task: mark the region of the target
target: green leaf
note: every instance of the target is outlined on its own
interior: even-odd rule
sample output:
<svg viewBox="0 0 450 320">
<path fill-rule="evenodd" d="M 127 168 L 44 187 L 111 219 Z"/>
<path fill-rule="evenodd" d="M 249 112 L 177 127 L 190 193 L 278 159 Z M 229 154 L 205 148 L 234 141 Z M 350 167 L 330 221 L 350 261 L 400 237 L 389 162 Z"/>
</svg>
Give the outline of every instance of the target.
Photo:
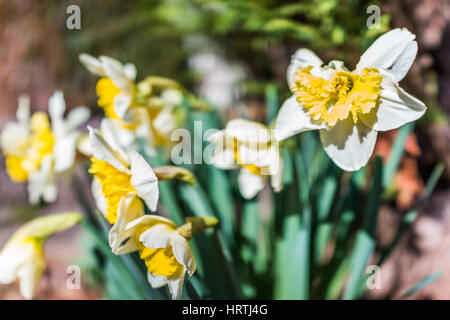
<svg viewBox="0 0 450 320">
<path fill-rule="evenodd" d="M 399 128 L 396 138 L 393 144 L 389 158 L 385 166 L 383 177 L 383 187 L 386 188 L 391 182 L 397 169 L 404 151 L 404 148 L 407 138 L 412 131 L 414 127 L 414 121 Z"/>
<path fill-rule="evenodd" d="M 421 281 L 417 284 L 408 290 L 402 295 L 398 298 L 400 299 L 404 299 L 410 296 L 414 293 L 418 291 L 431 283 L 437 279 L 442 275 L 442 272 L 437 272 L 435 273 L 430 275 L 426 277 Z"/>
<path fill-rule="evenodd" d="M 373 236 L 378 214 L 382 189 L 382 179 L 383 173 L 381 160 L 378 156 L 375 161 L 375 164 L 372 182 L 366 208 L 362 228 L 358 232 L 355 241 L 355 245 L 352 253 L 350 265 L 349 279 L 344 292 L 344 299 L 353 299 L 357 298 L 364 269 L 370 257 L 375 246 L 375 242 Z"/>
</svg>

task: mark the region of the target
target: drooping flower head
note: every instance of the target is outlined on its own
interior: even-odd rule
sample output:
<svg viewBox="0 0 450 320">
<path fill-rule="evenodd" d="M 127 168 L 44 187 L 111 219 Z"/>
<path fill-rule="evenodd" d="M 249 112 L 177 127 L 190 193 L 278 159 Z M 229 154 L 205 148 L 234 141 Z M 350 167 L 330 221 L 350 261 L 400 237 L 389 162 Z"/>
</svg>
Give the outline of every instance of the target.
<svg viewBox="0 0 450 320">
<path fill-rule="evenodd" d="M 287 71 L 288 84 L 294 96 L 284 102 L 277 117 L 275 132 L 276 140 L 283 140 L 298 133 L 309 130 L 320 130 L 320 139 L 325 150 L 332 160 L 343 169 L 349 171 L 358 170 L 367 163 L 373 151 L 378 131 L 392 130 L 421 117 L 427 109 L 423 103 L 400 88 L 398 84 L 406 74 L 414 61 L 417 51 L 415 36 L 405 29 L 395 29 L 378 38 L 362 56 L 354 71 L 348 71 L 341 61 L 331 61 L 326 67 L 314 53 L 307 49 L 300 49 L 294 55 Z"/>
<path fill-rule="evenodd" d="M 135 193 L 128 193 L 120 202 L 117 222 L 110 231 L 109 240 L 113 253 L 118 255 L 138 251 L 141 259 L 146 263 L 148 280 L 152 287 L 158 288 L 168 284 L 173 300 L 181 297 L 183 283 L 186 271 L 191 277 L 196 269 L 196 262 L 188 241 L 196 234 L 217 224 L 218 220 L 212 217 L 197 217 L 187 218 L 186 223 L 178 228 L 170 219 L 155 215 L 145 215 L 142 203 L 137 197 Z"/>
<path fill-rule="evenodd" d="M 282 189 L 283 185 L 282 177 L 283 173 L 282 160 L 278 148 L 278 143 L 273 138 L 270 130 L 262 124 L 242 119 L 235 119 L 228 122 L 224 130 L 222 130 L 210 136 L 209 140 L 214 146 L 214 154 L 211 159 L 212 163 L 216 166 L 223 169 L 235 169 L 240 168 L 239 179 L 239 185 L 241 193 L 247 199 L 253 198 L 258 192 L 262 190 L 268 177 L 271 177 L 271 185 L 277 193 Z"/>
<path fill-rule="evenodd" d="M 9 175 L 14 182 L 28 182 L 29 197 L 31 203 L 37 203 L 41 197 L 47 202 L 54 201 L 57 195 L 57 189 L 55 183 L 56 174 L 66 171 L 74 165 L 77 140 L 81 133 L 76 130 L 78 126 L 87 120 L 91 114 L 86 107 L 78 107 L 74 109 L 64 118 L 66 107 L 62 91 L 57 91 L 49 98 L 49 109 L 50 119 L 44 112 L 37 112 L 32 115 L 30 113 L 29 99 L 25 97 L 20 98 L 17 113 L 17 121 L 6 124 L 1 135 L 1 145 L 6 158 L 6 168 Z"/>
<path fill-rule="evenodd" d="M 43 248 L 44 244 L 48 237 L 54 234 L 66 230 L 82 220 L 81 214 L 75 213 L 63 213 L 45 216 L 33 219 L 24 225 L 16 231 L 6 244 L 0 254 L 0 283 L 5 284 L 9 284 L 18 279 L 20 280 L 20 292 L 25 299 L 32 299 L 46 266 Z"/>
</svg>

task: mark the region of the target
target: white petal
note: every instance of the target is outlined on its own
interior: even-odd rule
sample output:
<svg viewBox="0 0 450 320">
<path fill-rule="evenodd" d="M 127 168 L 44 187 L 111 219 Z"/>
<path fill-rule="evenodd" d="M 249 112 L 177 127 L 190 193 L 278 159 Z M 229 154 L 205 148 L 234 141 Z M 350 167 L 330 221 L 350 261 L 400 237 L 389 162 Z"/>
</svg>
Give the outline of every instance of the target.
<svg viewBox="0 0 450 320">
<path fill-rule="evenodd" d="M 101 134 L 105 141 L 116 151 L 120 154 L 121 158 L 125 159 L 129 158 L 125 152 L 122 148 L 123 145 L 128 146 L 134 141 L 133 132 L 129 130 L 123 128 L 116 122 L 107 118 L 103 118 L 100 126 Z M 128 144 L 123 143 L 127 142 Z"/>
<path fill-rule="evenodd" d="M 172 112 L 171 108 L 166 108 L 159 112 L 158 114 L 154 120 L 153 121 L 153 125 L 156 130 L 163 136 L 169 138 L 171 133 L 176 127 L 176 121 Z"/>
<path fill-rule="evenodd" d="M 90 116 L 90 111 L 87 107 L 81 106 L 75 108 L 69 112 L 66 118 L 65 125 L 65 132 L 67 133 L 75 129 L 82 124 L 88 120 Z"/>
<path fill-rule="evenodd" d="M 25 127 L 28 128 L 30 120 L 30 101 L 29 96 L 25 95 L 22 95 L 19 97 L 18 108 L 16 112 L 16 116 L 19 123 L 20 124 Z"/>
<path fill-rule="evenodd" d="M 45 261 L 39 252 L 35 252 L 34 256 L 21 267 L 18 273 L 18 276 L 20 280 L 20 291 L 22 295 L 25 299 L 32 299 L 37 288 L 40 280 L 45 269 Z"/>
<path fill-rule="evenodd" d="M 1 146 L 4 152 L 10 155 L 22 156 L 25 152 L 29 137 L 29 130 L 25 127 L 20 124 L 15 122 L 11 122 L 6 124 L 3 129 L 1 133 L 0 140 Z"/>
<path fill-rule="evenodd" d="M 125 74 L 128 78 L 129 79 L 133 81 L 136 79 L 137 74 L 137 70 L 135 65 L 131 63 L 127 63 L 123 66 L 123 70 Z"/>
<path fill-rule="evenodd" d="M 271 175 L 271 185 L 275 192 L 280 192 L 282 189 L 284 184 L 283 177 L 283 159 L 282 159 L 280 154 L 278 148 L 273 148 L 271 155 L 272 158 L 271 163 L 269 166 L 269 170 Z"/>
<path fill-rule="evenodd" d="M 174 255 L 178 262 L 183 265 L 187 270 L 189 275 L 192 276 L 196 269 L 196 263 L 195 258 L 191 250 L 187 239 L 182 236 L 177 232 L 174 232 L 171 241 L 172 246 Z"/>
<path fill-rule="evenodd" d="M 169 246 L 171 238 L 175 231 L 166 224 L 158 224 L 143 232 L 139 237 L 139 241 L 143 243 L 147 248 L 154 249 L 165 248 Z"/>
<path fill-rule="evenodd" d="M 54 157 L 55 161 L 55 165 L 54 170 L 57 172 L 62 172 L 72 167 L 75 161 L 76 143 L 79 134 L 77 132 L 73 132 L 72 134 L 61 137 L 56 140 L 53 150 Z"/>
<path fill-rule="evenodd" d="M 53 167 L 53 159 L 51 155 L 47 155 L 42 161 L 39 170 L 31 173 L 29 176 L 28 185 L 28 190 L 30 202 L 32 204 L 37 204 L 42 196 L 45 202 L 52 202 L 56 199 L 57 193 L 57 188 L 55 184 L 54 178 Z"/>
<path fill-rule="evenodd" d="M 126 230 L 127 225 L 132 221 L 133 221 L 144 215 L 144 208 L 141 200 L 136 197 L 136 193 L 131 192 L 126 195 L 122 197 L 119 203 L 117 219 L 114 225 L 110 230 L 109 235 L 109 243 L 113 253 L 116 254 L 123 254 L 131 252 L 137 250 L 137 247 L 134 242 L 134 239 L 129 239 L 127 242 L 127 246 L 125 251 L 121 246 L 124 240 L 131 237 L 132 235 L 129 230 Z"/>
<path fill-rule="evenodd" d="M 118 151 L 113 149 L 111 145 L 103 138 L 97 130 L 92 128 L 88 125 L 90 144 L 92 153 L 94 157 L 100 160 L 105 161 L 112 165 L 117 169 L 124 172 L 129 172 L 128 167 L 127 169 L 128 164 L 127 159 L 122 156 Z"/>
<path fill-rule="evenodd" d="M 19 270 L 22 265 L 26 262 L 28 258 L 32 253 L 31 250 L 33 249 L 29 246 L 26 246 L 18 244 L 19 243 L 9 242 L 3 249 L 0 255 L 0 284 L 9 284 L 13 282 L 16 278 Z"/>
<path fill-rule="evenodd" d="M 423 102 L 405 92 L 388 74 L 383 74 L 382 89 L 380 96 L 380 104 L 369 113 L 364 115 L 360 115 L 360 119 L 368 126 L 377 131 L 385 131 L 395 129 L 405 124 L 416 120 L 423 116 L 426 110 L 426 107 Z"/>
<path fill-rule="evenodd" d="M 167 278 L 163 276 L 158 275 L 154 275 L 149 272 L 147 272 L 147 278 L 149 283 L 151 284 L 152 288 L 159 288 L 164 286 L 169 283 L 168 282 Z"/>
<path fill-rule="evenodd" d="M 131 183 L 136 190 L 139 197 L 143 199 L 146 204 L 151 211 L 155 211 L 157 206 L 159 196 L 158 181 L 156 176 L 151 167 L 145 159 L 140 154 L 135 151 L 130 151 L 129 155 L 131 171 Z"/>
<path fill-rule="evenodd" d="M 102 63 L 104 71 L 106 74 L 113 82 L 118 88 L 127 93 L 131 93 L 133 90 L 133 84 L 127 76 L 123 68 L 123 65 L 118 61 L 112 58 L 104 56 L 100 56 L 100 60 Z"/>
<path fill-rule="evenodd" d="M 183 274 L 179 279 L 171 280 L 168 281 L 169 290 L 172 296 L 173 301 L 174 300 L 178 300 L 180 299 L 182 294 L 182 290 L 184 279 L 184 272 Z"/>
<path fill-rule="evenodd" d="M 164 102 L 167 106 L 176 106 L 182 103 L 183 97 L 182 93 L 178 90 L 172 89 L 166 89 L 161 92 L 161 97 Z"/>
<path fill-rule="evenodd" d="M 83 53 L 79 55 L 79 59 L 86 68 L 92 73 L 100 76 L 105 77 L 106 75 L 103 69 L 103 66 L 100 60 L 88 54 L 84 53 Z"/>
<path fill-rule="evenodd" d="M 128 110 L 131 104 L 132 100 L 132 96 L 124 93 L 118 93 L 114 98 L 114 111 L 119 118 L 123 118 Z"/>
<path fill-rule="evenodd" d="M 320 139 L 325 150 L 329 156 L 338 166 L 347 171 L 355 171 L 366 165 L 373 151 L 376 142 L 377 132 L 369 128 L 359 121 L 355 126 L 350 116 L 347 119 L 339 121 L 337 123 L 330 131 L 320 130 Z"/>
<path fill-rule="evenodd" d="M 235 138 L 241 142 L 249 145 L 258 143 L 259 144 L 266 144 L 270 142 L 271 138 L 269 130 L 263 125 L 257 122 L 247 120 L 243 119 L 233 119 L 227 123 L 225 130 L 225 134 L 227 137 L 231 137 Z"/>
<path fill-rule="evenodd" d="M 106 199 L 103 194 L 101 188 L 102 190 L 102 186 L 101 184 L 97 178 L 93 178 L 91 186 L 91 191 L 95 201 L 96 205 L 96 206 L 103 215 L 107 212 L 107 204 Z"/>
<path fill-rule="evenodd" d="M 243 167 L 240 171 L 238 178 L 239 188 L 241 193 L 244 198 L 249 199 L 253 198 L 257 193 L 263 189 L 266 178 L 252 173 Z"/>
<path fill-rule="evenodd" d="M 308 66 L 312 66 L 315 68 L 319 68 L 323 63 L 322 61 L 315 53 L 308 49 L 303 48 L 296 51 L 294 55 L 292 56 L 290 65 L 288 66 L 287 73 L 287 81 L 289 86 L 292 86 L 293 78 L 296 72 L 300 68 L 304 68 Z"/>
<path fill-rule="evenodd" d="M 63 117 L 66 109 L 66 106 L 63 93 L 60 91 L 56 91 L 49 99 L 48 105 L 49 112 L 51 119 L 52 131 L 57 135 L 63 134 L 64 126 L 64 121 Z"/>
<path fill-rule="evenodd" d="M 415 40 L 415 35 L 411 33 L 405 28 L 401 29 L 397 28 L 386 33 L 379 37 L 365 52 L 361 57 L 356 69 L 360 71 L 366 68 L 371 68 L 384 69 L 390 72 L 395 76 L 395 79 L 398 83 L 404 77 L 410 68 L 417 54 L 417 44 Z"/>
<path fill-rule="evenodd" d="M 291 96 L 290 98 L 285 101 L 281 107 L 279 112 L 277 116 L 274 132 L 275 138 L 279 141 L 286 139 L 298 133 L 311 130 L 322 129 L 326 128 L 325 124 L 314 120 L 306 113 L 304 108 L 297 101 L 295 96 Z"/>
<path fill-rule="evenodd" d="M 136 219 L 132 221 L 126 226 L 126 230 L 130 232 L 131 232 L 145 226 L 147 227 L 151 227 L 158 224 L 165 224 L 172 228 L 175 231 L 177 227 L 174 222 L 169 219 L 166 218 L 161 216 L 150 214 L 146 214 L 141 217 Z"/>
</svg>

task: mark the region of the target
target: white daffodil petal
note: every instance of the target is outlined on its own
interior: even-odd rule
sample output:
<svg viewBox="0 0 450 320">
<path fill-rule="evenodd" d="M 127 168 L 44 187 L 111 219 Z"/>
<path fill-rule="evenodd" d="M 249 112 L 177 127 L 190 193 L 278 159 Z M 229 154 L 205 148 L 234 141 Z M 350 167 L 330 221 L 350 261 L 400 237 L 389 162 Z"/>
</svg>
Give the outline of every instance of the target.
<svg viewBox="0 0 450 320">
<path fill-rule="evenodd" d="M 88 54 L 84 53 L 83 53 L 79 55 L 79 59 L 82 63 L 91 73 L 104 77 L 106 76 L 105 71 L 104 73 L 102 62 L 96 58 Z"/>
<path fill-rule="evenodd" d="M 133 134 L 134 133 L 126 129 L 123 129 L 122 127 L 112 120 L 108 118 L 103 118 L 100 125 L 101 134 L 104 139 L 111 147 L 113 149 L 120 154 L 121 159 L 127 159 L 128 157 L 126 153 L 122 148 L 123 145 L 128 146 L 134 139 Z"/>
<path fill-rule="evenodd" d="M 49 98 L 48 107 L 49 113 L 51 118 L 51 122 L 53 134 L 57 136 L 64 134 L 64 118 L 63 118 L 66 108 L 63 92 L 57 91 Z"/>
<path fill-rule="evenodd" d="M 32 254 L 31 252 L 32 248 L 29 246 L 20 245 L 16 243 L 10 243 L 6 244 L 0 254 L 0 284 L 10 284 L 16 279 L 19 268 L 26 262 L 28 257 Z"/>
<path fill-rule="evenodd" d="M 25 95 L 21 95 L 19 98 L 18 107 L 16 114 L 17 119 L 20 125 L 24 126 L 24 127 L 28 128 L 30 120 L 30 101 L 29 96 Z"/>
<path fill-rule="evenodd" d="M 328 131 L 324 130 L 320 130 L 320 139 L 325 150 L 328 155 L 338 166 L 347 171 L 355 171 L 366 165 L 373 151 L 376 142 L 377 132 L 369 128 L 359 121 L 355 125 L 350 117 L 344 120 L 338 121 L 334 128 Z"/>
<path fill-rule="evenodd" d="M 405 92 L 388 74 L 384 74 L 382 84 L 382 88 L 379 105 L 367 114 L 360 115 L 360 119 L 368 126 L 377 131 L 385 131 L 395 129 L 405 124 L 416 120 L 423 116 L 426 110 L 425 104 L 418 99 Z"/>
<path fill-rule="evenodd" d="M 137 246 L 134 244 L 134 240 L 127 241 L 127 246 L 125 251 L 122 247 L 123 242 L 132 235 L 129 231 L 127 232 L 126 228 L 129 223 L 140 217 L 144 215 L 144 208 L 141 200 L 137 198 L 135 192 L 130 192 L 121 198 L 118 209 L 117 218 L 116 222 L 110 230 L 109 235 L 109 243 L 113 253 L 116 254 L 123 254 L 131 252 L 137 250 Z"/>
<path fill-rule="evenodd" d="M 75 160 L 76 144 L 77 139 L 79 135 L 76 131 L 70 134 L 62 137 L 56 140 L 53 150 L 54 157 L 55 161 L 54 170 L 57 172 L 61 172 L 65 171 L 73 166 Z"/>
<path fill-rule="evenodd" d="M 410 68 L 417 54 L 417 44 L 415 40 L 415 35 L 411 33 L 405 28 L 401 29 L 397 28 L 386 33 L 379 37 L 364 53 L 361 57 L 356 69 L 358 72 L 366 68 L 371 68 L 384 69 L 390 72 L 395 76 L 395 79 L 398 83 L 404 77 Z"/>
<path fill-rule="evenodd" d="M 136 230 L 142 227 L 151 227 L 158 224 L 165 224 L 172 228 L 175 231 L 177 227 L 173 221 L 164 217 L 156 215 L 150 215 L 146 214 L 141 217 L 134 220 L 129 223 L 126 227 L 126 231 L 132 232 L 132 230 Z"/>
<path fill-rule="evenodd" d="M 296 51 L 292 57 L 291 62 L 287 70 L 287 81 L 289 86 L 291 86 L 293 82 L 293 78 L 296 72 L 300 68 L 304 68 L 308 66 L 312 66 L 315 68 L 319 68 L 323 63 L 322 61 L 315 53 L 308 49 L 303 48 Z"/>
<path fill-rule="evenodd" d="M 135 65 L 131 63 L 127 63 L 123 66 L 123 70 L 128 79 L 132 80 L 133 82 L 136 78 L 137 74 L 137 69 Z"/>
<path fill-rule="evenodd" d="M 51 155 L 47 155 L 41 162 L 41 166 L 39 170 L 31 173 L 28 180 L 28 189 L 29 199 L 31 204 L 38 204 L 42 195 L 44 202 L 52 202 L 56 199 L 57 195 L 57 188 L 55 184 L 54 178 L 54 174 L 52 170 L 53 163 L 53 159 Z"/>
<path fill-rule="evenodd" d="M 38 254 L 34 254 L 31 261 L 28 261 L 25 265 L 21 267 L 17 275 L 20 280 L 20 291 L 23 297 L 28 300 L 32 299 L 37 288 L 40 280 L 45 269 L 45 261 L 43 257 Z"/>
<path fill-rule="evenodd" d="M 102 186 L 100 182 L 96 177 L 92 181 L 91 187 L 91 191 L 95 201 L 96 205 L 96 206 L 103 215 L 107 212 L 107 204 L 106 199 L 103 194 L 102 191 Z"/>
<path fill-rule="evenodd" d="M 234 153 L 232 150 L 228 149 L 220 149 L 222 148 L 216 146 L 210 160 L 214 165 L 215 166 L 222 169 L 235 169 L 239 167 L 235 162 L 234 157 Z"/>
<path fill-rule="evenodd" d="M 143 232 L 139 237 L 139 241 L 143 243 L 146 248 L 154 249 L 165 248 L 169 246 L 172 236 L 175 232 L 174 229 L 165 224 L 158 224 Z"/>
<path fill-rule="evenodd" d="M 139 197 L 143 199 L 146 204 L 151 211 L 155 211 L 157 206 L 159 195 L 158 180 L 153 170 L 146 160 L 138 152 L 134 151 L 130 151 L 129 155 L 131 171 L 131 183 L 136 190 Z"/>
<path fill-rule="evenodd" d="M 176 127 L 176 121 L 171 109 L 170 108 L 166 108 L 159 112 L 159 113 L 153 121 L 153 125 L 154 129 L 156 129 L 158 133 L 165 137 L 169 138 L 171 133 Z"/>
<path fill-rule="evenodd" d="M 283 177 L 283 161 L 280 154 L 278 149 L 274 148 L 272 148 L 271 157 L 272 159 L 269 166 L 269 170 L 271 177 L 271 185 L 275 192 L 280 192 L 282 189 L 284 184 Z"/>
<path fill-rule="evenodd" d="M 257 193 L 263 189 L 266 178 L 252 173 L 243 167 L 240 171 L 238 178 L 239 188 L 241 193 L 244 198 L 249 199 L 253 198 Z"/>
<path fill-rule="evenodd" d="M 92 128 L 88 125 L 90 144 L 92 153 L 94 157 L 100 160 L 105 161 L 112 165 L 117 169 L 124 172 L 129 172 L 127 167 L 128 163 L 127 159 L 122 156 L 118 151 L 113 149 L 111 145 L 103 138 L 97 130 Z"/>
<path fill-rule="evenodd" d="M 325 124 L 314 120 L 306 113 L 304 108 L 297 101 L 295 96 L 291 96 L 290 98 L 285 101 L 281 107 L 277 117 L 274 131 L 275 139 L 279 141 L 284 140 L 298 133 L 311 130 L 323 129 L 327 128 Z"/>
<path fill-rule="evenodd" d="M 11 155 L 22 155 L 26 148 L 30 134 L 28 129 L 20 124 L 13 122 L 6 124 L 3 129 L 1 133 L 0 140 L 1 146 L 4 152 Z"/>
<path fill-rule="evenodd" d="M 132 101 L 132 96 L 127 94 L 122 93 L 118 93 L 114 98 L 114 111 L 119 118 L 124 118 L 124 117 L 130 106 Z"/>
<path fill-rule="evenodd" d="M 112 80 L 115 85 L 124 92 L 131 93 L 133 89 L 133 85 L 132 83 L 124 71 L 123 66 L 120 62 L 112 58 L 104 56 L 100 56 L 100 60 L 102 63 L 104 71 L 108 77 Z"/>
<path fill-rule="evenodd" d="M 169 280 L 168 283 L 169 290 L 171 294 L 173 300 L 178 300 L 181 298 L 183 285 L 184 279 L 184 271 L 183 274 L 180 278 L 173 280 Z"/>
<path fill-rule="evenodd" d="M 204 152 L 209 151 L 207 159 L 215 166 L 222 169 L 234 169 L 239 167 L 235 161 L 234 151 L 226 147 L 226 141 L 225 130 L 221 130 L 214 133 L 209 136 L 208 140 L 212 145 L 207 146 Z"/>
<path fill-rule="evenodd" d="M 225 129 L 225 136 L 234 138 L 242 142 L 250 145 L 255 144 L 266 144 L 270 142 L 271 138 L 270 133 L 265 126 L 259 123 L 242 119 L 233 119 L 228 122 Z"/>
<path fill-rule="evenodd" d="M 87 107 L 81 106 L 75 108 L 69 112 L 66 118 L 65 125 L 65 131 L 66 133 L 72 131 L 82 124 L 86 122 L 89 119 L 90 115 L 90 111 Z"/>
<path fill-rule="evenodd" d="M 152 273 L 148 272 L 147 273 L 147 277 L 148 281 L 152 287 L 153 288 L 159 288 L 165 286 L 167 283 L 168 285 L 168 280 L 166 277 L 158 275 L 153 275 Z"/>
<path fill-rule="evenodd" d="M 196 269 L 196 262 L 187 239 L 182 236 L 177 232 L 174 232 L 171 241 L 172 246 L 174 255 L 178 262 L 183 265 L 187 270 L 189 275 L 192 276 Z"/>
</svg>

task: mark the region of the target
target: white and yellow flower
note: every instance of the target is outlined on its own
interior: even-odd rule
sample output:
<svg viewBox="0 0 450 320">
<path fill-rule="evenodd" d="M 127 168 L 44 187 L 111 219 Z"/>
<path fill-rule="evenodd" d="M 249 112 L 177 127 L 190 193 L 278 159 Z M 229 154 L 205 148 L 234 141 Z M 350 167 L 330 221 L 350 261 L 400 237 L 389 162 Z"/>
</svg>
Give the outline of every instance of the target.
<svg viewBox="0 0 450 320">
<path fill-rule="evenodd" d="M 54 234 L 66 230 L 82 220 L 81 214 L 75 213 L 62 213 L 36 218 L 27 223 L 17 230 L 6 244 L 0 254 L 0 284 L 9 284 L 18 279 L 20 280 L 20 292 L 25 299 L 32 299 L 46 266 L 43 248 L 45 242 L 47 238 Z"/>
<path fill-rule="evenodd" d="M 329 157 L 341 168 L 348 171 L 355 171 L 366 165 L 373 151 L 378 131 L 391 130 L 418 119 L 425 113 L 426 107 L 421 101 L 405 92 L 398 84 L 404 77 L 412 65 L 417 53 L 417 45 L 414 35 L 405 29 L 395 29 L 379 37 L 362 56 L 354 71 L 348 71 L 341 61 L 331 61 L 327 66 L 309 49 L 300 49 L 294 55 L 287 71 L 288 83 L 293 94 L 282 106 L 276 120 L 275 133 L 276 140 L 283 140 L 302 131 L 319 130 L 321 143 Z"/>
<path fill-rule="evenodd" d="M 118 133 L 120 146 L 127 148 L 136 144 L 136 138 L 142 138 L 146 140 L 151 148 L 168 145 L 170 141 L 170 134 L 178 125 L 173 113 L 173 107 L 181 103 L 182 95 L 177 83 L 168 79 L 157 77 L 149 77 L 137 84 L 135 83 L 137 70 L 133 64 L 127 64 L 123 65 L 118 61 L 110 57 L 102 56 L 98 59 L 87 54 L 81 54 L 79 58 L 89 71 L 102 77 L 97 83 L 96 88 L 99 106 L 104 109 L 105 115 L 111 120 L 111 124 Z"/>
<path fill-rule="evenodd" d="M 88 127 L 89 131 L 90 147 L 92 155 L 91 159 L 92 163 L 89 171 L 94 177 L 92 184 L 92 192 L 98 208 L 104 215 L 107 220 L 112 224 L 116 223 L 118 209 L 121 198 L 130 192 L 135 192 L 145 203 L 152 212 L 156 210 L 159 195 L 158 180 L 151 166 L 138 152 L 131 150 L 127 153 L 118 145 L 115 142 L 114 133 L 106 122 L 102 122 L 101 135 L 98 130 Z"/>
<path fill-rule="evenodd" d="M 183 283 L 186 271 L 191 277 L 196 269 L 196 262 L 188 241 L 195 234 L 217 224 L 218 220 L 212 217 L 199 218 L 195 217 L 186 219 L 186 224 L 178 227 L 170 219 L 155 215 L 145 215 L 143 205 L 134 192 L 130 192 L 120 200 L 117 221 L 110 231 L 109 240 L 113 253 L 118 255 L 138 251 L 148 270 L 148 280 L 153 288 L 157 288 L 168 285 L 173 299 L 177 299 L 181 297 Z"/>
<path fill-rule="evenodd" d="M 46 113 L 38 112 L 31 115 L 28 97 L 20 97 L 17 113 L 17 121 L 6 124 L 1 135 L 1 145 L 6 158 L 6 168 L 9 175 L 14 182 L 28 182 L 29 197 L 32 204 L 37 203 L 41 197 L 47 202 L 53 202 L 57 195 L 57 188 L 55 184 L 56 174 L 64 172 L 71 168 L 75 160 L 77 140 L 81 133 L 75 129 L 89 118 L 90 112 L 86 107 L 78 107 L 74 109 L 64 118 L 66 107 L 62 91 L 57 91 L 49 98 L 49 111 L 51 123 Z"/>
<path fill-rule="evenodd" d="M 253 198 L 258 192 L 262 190 L 268 177 L 271 177 L 271 184 L 275 192 L 279 192 L 283 186 L 283 163 L 278 148 L 278 144 L 273 138 L 270 130 L 262 124 L 242 119 L 235 119 L 228 122 L 224 130 L 222 130 L 210 136 L 208 140 L 215 146 L 214 153 L 211 159 L 212 163 L 216 166 L 223 169 L 235 169 L 240 168 L 239 178 L 238 178 L 241 194 L 248 199 Z"/>
</svg>

